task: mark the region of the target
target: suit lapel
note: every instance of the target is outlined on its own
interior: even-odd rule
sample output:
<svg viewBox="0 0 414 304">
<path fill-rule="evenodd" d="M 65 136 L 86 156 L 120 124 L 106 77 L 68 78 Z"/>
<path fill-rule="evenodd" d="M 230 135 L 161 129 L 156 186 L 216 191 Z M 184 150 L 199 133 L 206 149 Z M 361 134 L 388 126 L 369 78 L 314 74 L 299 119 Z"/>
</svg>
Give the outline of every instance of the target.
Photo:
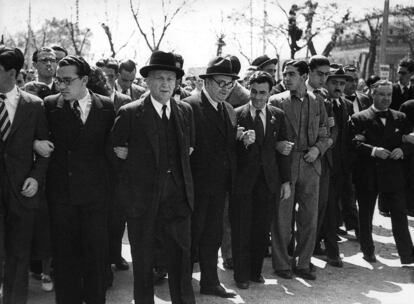
<svg viewBox="0 0 414 304">
<path fill-rule="evenodd" d="M 308 116 L 308 132 L 312 132 L 311 130 L 313 130 L 311 123 L 312 125 L 315 121 L 315 117 L 317 116 L 317 109 L 315 99 L 311 98 L 312 97 L 308 95 L 309 94 L 305 95 L 303 102 L 305 102 L 305 98 L 307 98 L 308 105 L 304 105 L 304 106 L 308 106 L 309 111 Z M 311 136 L 308 137 L 311 138 Z M 309 134 L 311 133 L 307 133 Z"/>
<path fill-rule="evenodd" d="M 26 118 L 30 113 L 29 109 L 26 105 L 26 101 L 24 97 L 23 98 L 22 93 L 20 89 L 18 89 L 19 93 L 19 97 L 13 122 L 11 125 L 11 128 L 9 136 L 10 138 L 25 120 L 25 116 Z"/>
<path fill-rule="evenodd" d="M 285 110 L 286 115 L 292 126 L 296 134 L 297 135 L 299 131 L 299 121 L 298 121 L 293 109 L 291 95 L 290 97 L 290 92 L 289 94 L 289 99 L 283 101 L 284 106 L 283 107 L 284 112 Z"/>
<path fill-rule="evenodd" d="M 154 115 L 158 115 L 155 110 L 151 102 L 150 94 L 143 101 L 142 113 L 137 113 L 137 115 L 141 120 L 141 121 L 144 126 L 144 130 L 151 145 L 155 156 L 157 167 L 159 163 L 159 137 L 158 130 L 155 119 L 154 120 Z"/>
<path fill-rule="evenodd" d="M 173 115 L 175 125 L 177 134 L 180 151 L 183 151 L 184 147 L 184 141 L 183 143 L 184 135 L 183 128 L 182 124 L 184 120 L 183 114 L 181 108 L 178 107 L 174 99 L 170 99 L 171 111 Z"/>
<path fill-rule="evenodd" d="M 225 136 L 225 131 L 223 127 L 222 123 L 219 119 L 219 115 L 217 115 L 217 111 L 215 109 L 208 100 L 202 91 L 201 95 L 203 111 L 207 119 L 211 121 L 213 125 L 217 128 L 222 135 Z"/>
<path fill-rule="evenodd" d="M 273 132 L 272 125 L 271 121 L 273 116 L 272 115 L 271 111 L 269 109 L 267 104 L 265 108 L 266 114 L 266 123 L 265 134 L 264 143 L 271 139 L 272 133 Z"/>
<path fill-rule="evenodd" d="M 245 127 L 245 130 L 254 129 L 254 124 L 253 119 L 250 112 L 250 106 L 251 105 L 247 104 L 243 106 L 243 110 L 242 110 L 240 122 L 243 127 Z"/>
</svg>

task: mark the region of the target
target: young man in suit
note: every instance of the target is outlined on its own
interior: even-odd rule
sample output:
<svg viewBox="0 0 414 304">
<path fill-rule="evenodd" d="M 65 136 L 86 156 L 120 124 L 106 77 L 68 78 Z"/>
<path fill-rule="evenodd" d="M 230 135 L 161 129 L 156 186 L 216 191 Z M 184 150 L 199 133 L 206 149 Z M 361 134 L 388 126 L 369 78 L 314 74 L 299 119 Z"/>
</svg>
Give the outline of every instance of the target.
<svg viewBox="0 0 414 304">
<path fill-rule="evenodd" d="M 95 94 L 87 89 L 88 76 L 90 72 L 89 64 L 80 56 L 66 56 L 58 64 L 56 80 L 62 93 L 45 98 L 45 105 L 50 131 L 50 140 L 55 145 L 47 175 L 46 191 L 52 222 L 52 238 L 54 253 L 54 265 L 56 297 L 56 303 L 105 303 L 106 283 L 105 279 L 107 260 L 108 235 L 107 220 L 109 189 L 109 160 L 112 150 L 108 142 L 115 115 L 113 106 L 108 97 Z"/>
<path fill-rule="evenodd" d="M 305 82 L 309 74 L 308 64 L 303 61 L 292 60 L 286 64 L 283 72 L 284 82 L 289 91 L 272 96 L 269 100 L 270 104 L 283 110 L 286 115 L 289 140 L 294 143 L 292 153 L 292 195 L 288 200 L 278 205 L 274 224 L 272 228 L 273 262 L 276 274 L 284 278 L 292 279 L 292 267 L 291 258 L 288 253 L 288 245 L 292 230 L 292 214 L 293 206 L 298 202 L 298 209 L 295 220 L 298 224 L 298 230 L 296 236 L 297 243 L 293 257 L 295 261 L 293 267 L 295 274 L 300 277 L 314 281 L 317 277 L 311 272 L 310 261 L 315 245 L 316 240 L 319 188 L 319 179 L 321 172 L 321 163 L 320 158 L 329 147 L 326 110 L 323 101 L 317 100 L 314 94 L 307 92 Z"/>
<path fill-rule="evenodd" d="M 0 266 L 3 265 L 4 254 L 1 250 L 4 244 L 5 250 L 3 300 L 4 304 L 23 304 L 27 302 L 28 288 L 28 276 L 31 248 L 33 237 L 35 213 L 40 204 L 48 162 L 48 159 L 38 155 L 34 156 L 33 144 L 36 139 L 46 140 L 48 136 L 47 122 L 42 104 L 42 100 L 17 88 L 16 83 L 17 76 L 24 63 L 24 57 L 21 51 L 16 48 L 0 47 L 0 54 L 0 243 Z M 0 277 L 3 269 L 1 266 Z"/>
<path fill-rule="evenodd" d="M 349 65 L 344 67 L 344 70 L 347 75 L 350 76 L 346 82 L 344 92 L 344 97 L 352 103 L 353 113 L 357 113 L 368 108 L 372 105 L 372 100 L 366 95 L 358 91 L 357 90 L 359 79 L 358 75 L 358 71 L 355 66 Z"/>
<path fill-rule="evenodd" d="M 171 299 L 173 304 L 195 304 L 195 299 L 192 287 L 191 260 L 191 224 L 190 219 L 193 208 L 193 185 L 190 166 L 190 155 L 194 146 L 193 112 L 190 106 L 180 101 L 175 101 L 172 97 L 177 78 L 182 78 L 184 71 L 176 67 L 174 54 L 157 51 L 151 55 L 149 65 L 142 67 L 139 73 L 145 78 L 151 93 L 145 98 L 121 107 L 112 131 L 112 138 L 118 157 L 125 160 L 121 163 L 120 186 L 121 201 L 127 215 L 128 232 L 130 242 L 134 276 L 134 296 L 135 304 L 154 304 L 153 272 L 156 234 L 161 234 L 165 247 Z"/>
<path fill-rule="evenodd" d="M 354 177 L 359 208 L 360 238 L 360 244 L 364 259 L 369 262 L 376 262 L 374 243 L 372 237 L 372 220 L 377 196 L 381 195 L 389 208 L 391 215 L 392 229 L 398 253 L 402 264 L 409 264 L 414 262 L 414 249 L 408 226 L 405 202 L 405 183 L 403 159 L 413 153 L 413 144 L 404 143 L 403 138 L 411 132 L 411 127 L 404 114 L 389 108 L 392 100 L 392 83 L 388 81 L 379 81 L 372 86 L 373 92 L 373 105 L 369 108 L 353 115 L 351 119 L 351 130 L 357 155 L 356 166 L 360 169 L 355 172 Z"/>
<path fill-rule="evenodd" d="M 47 96 L 59 93 L 59 91 L 54 81 L 54 77 L 56 72 L 57 63 L 56 62 L 56 56 L 54 52 L 51 48 L 46 47 L 42 47 L 34 52 L 32 56 L 33 65 L 37 69 L 38 77 L 37 81 L 33 81 L 29 82 L 24 86 L 24 90 L 43 99 Z"/>
<path fill-rule="evenodd" d="M 414 98 L 414 87 L 411 85 L 410 80 L 411 77 L 414 76 L 414 59 L 404 58 L 400 61 L 397 72 L 398 76 L 398 82 L 393 85 L 392 96 L 392 100 L 390 108 L 395 110 L 399 110 L 400 106 L 406 101 Z"/>
<path fill-rule="evenodd" d="M 136 74 L 136 65 L 134 61 L 129 59 L 121 62 L 118 68 L 119 72 L 116 79 L 115 84 L 115 89 L 123 94 L 130 96 L 131 100 L 138 100 L 141 96 L 146 90 L 142 87 L 134 83 Z"/>
<path fill-rule="evenodd" d="M 192 257 L 194 262 L 199 261 L 201 273 L 200 286 L 200 292 L 204 294 L 213 295 L 225 298 L 234 297 L 234 293 L 227 292 L 220 284 L 217 271 L 218 250 L 222 242 L 223 226 L 223 216 L 226 195 L 229 193 L 234 182 L 236 165 L 235 150 L 237 129 L 235 113 L 232 106 L 225 100 L 233 87 L 238 76 L 234 74 L 230 59 L 219 56 L 210 61 L 205 74 L 198 76 L 206 82 L 201 94 L 191 96 L 184 100 L 190 104 L 193 110 L 195 123 L 196 146 L 191 158 L 191 165 L 194 181 L 195 203 L 192 221 Z"/>
<path fill-rule="evenodd" d="M 253 74 L 250 79 L 250 102 L 236 109 L 237 125 L 244 129 L 244 133 L 237 142 L 237 172 L 230 202 L 230 208 L 234 269 L 234 278 L 239 289 L 247 289 L 250 281 L 260 283 L 266 282 L 261 274 L 264 256 L 268 243 L 268 236 L 270 229 L 270 224 L 278 201 L 286 200 L 290 195 L 290 158 L 276 152 L 276 143 L 288 139 L 284 114 L 282 110 L 267 104 L 273 84 L 272 76 L 266 72 L 258 71 Z M 250 144 L 248 136 L 250 131 L 254 131 L 255 137 L 254 143 Z"/>
</svg>

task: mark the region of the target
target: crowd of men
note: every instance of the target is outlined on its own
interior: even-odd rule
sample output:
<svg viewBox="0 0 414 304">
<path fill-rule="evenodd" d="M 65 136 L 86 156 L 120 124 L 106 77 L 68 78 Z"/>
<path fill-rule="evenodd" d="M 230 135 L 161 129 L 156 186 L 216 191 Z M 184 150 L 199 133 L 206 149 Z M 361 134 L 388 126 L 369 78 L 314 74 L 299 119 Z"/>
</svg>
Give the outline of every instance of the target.
<svg viewBox="0 0 414 304">
<path fill-rule="evenodd" d="M 27 304 L 29 271 L 41 281 L 44 291 L 55 290 L 56 304 L 105 303 L 105 295 L 114 278 L 112 265 L 121 270 L 129 270 L 129 265 L 121 255 L 122 239 L 126 224 L 131 247 L 134 303 L 154 303 L 154 284 L 167 275 L 172 304 L 196 303 L 192 283 L 192 273 L 195 262 L 200 266 L 200 293 L 225 298 L 236 296 L 221 286 L 217 272 L 218 252 L 221 247 L 224 267 L 233 270 L 235 284 L 240 289 L 249 289 L 251 282 L 263 284 L 262 267 L 270 245 L 274 274 L 287 280 L 295 276 L 308 280 L 316 280 L 316 271 L 310 260 L 313 255 L 324 255 L 331 267 L 343 267 L 337 236 L 354 229 L 365 261 L 376 263 L 372 221 L 377 198 L 383 215 L 391 217 L 392 229 L 401 264 L 414 264 L 414 249 L 406 217 L 414 214 L 414 60 L 404 59 L 399 63 L 397 84 L 372 76 L 364 94 L 359 89 L 358 69 L 354 66 L 341 66 L 320 55 L 312 56 L 309 61 L 289 60 L 282 65 L 283 81 L 275 82 L 277 59 L 263 55 L 254 60 L 247 77 L 242 80 L 238 76 L 241 66 L 237 56 L 217 56 L 210 61 L 204 74 L 184 79 L 184 59 L 178 54 L 156 51 L 139 71 L 144 80 L 137 81 L 137 65 L 131 60 L 101 59 L 92 67 L 82 57 L 70 55 L 61 47 L 44 47 L 35 51 L 32 58 L 38 79 L 22 83 L 23 54 L 20 49 L 0 46 L 0 244 L 0 276 L 5 304 Z M 339 229 L 344 224 L 347 231 Z"/>
</svg>

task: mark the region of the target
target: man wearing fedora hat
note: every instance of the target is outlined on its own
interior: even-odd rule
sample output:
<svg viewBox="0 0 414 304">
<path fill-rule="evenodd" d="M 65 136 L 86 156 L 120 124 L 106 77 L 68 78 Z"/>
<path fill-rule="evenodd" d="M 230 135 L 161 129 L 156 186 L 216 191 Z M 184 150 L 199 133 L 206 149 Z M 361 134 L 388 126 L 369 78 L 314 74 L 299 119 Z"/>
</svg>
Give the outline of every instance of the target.
<svg viewBox="0 0 414 304">
<path fill-rule="evenodd" d="M 332 68 L 330 69 L 326 79 L 326 83 L 327 95 L 325 101 L 326 106 L 332 110 L 333 123 L 329 125 L 330 129 L 330 138 L 334 141 L 325 154 L 328 164 L 327 173 L 328 175 L 324 191 L 327 192 L 327 200 L 324 204 L 323 210 L 319 215 L 318 224 L 321 228 L 321 235 L 324 240 L 328 264 L 335 267 L 342 267 L 343 263 L 339 255 L 339 251 L 336 237 L 336 233 L 338 225 L 338 220 L 337 216 L 346 178 L 350 174 L 349 141 L 348 122 L 350 115 L 349 111 L 352 111 L 352 104 L 342 97 L 346 83 L 350 76 L 345 73 L 342 67 L 336 69 Z"/>
<path fill-rule="evenodd" d="M 140 73 L 146 80 L 150 93 L 146 98 L 132 102 L 120 108 L 112 132 L 112 139 L 115 147 L 127 147 L 127 153 L 121 157 L 120 190 L 120 199 L 126 211 L 134 275 L 134 303 L 154 303 L 153 273 L 155 236 L 160 232 L 165 245 L 171 299 L 173 304 L 196 303 L 192 287 L 191 263 L 190 254 L 191 238 L 190 231 L 191 227 L 190 218 L 193 207 L 193 185 L 190 166 L 190 155 L 194 146 L 193 116 L 191 107 L 187 104 L 172 98 L 177 79 L 183 77 L 184 71 L 177 67 L 174 54 L 157 51 L 151 55 L 149 65 L 142 67 Z"/>
<path fill-rule="evenodd" d="M 196 141 L 195 150 L 191 157 L 191 164 L 194 181 L 195 201 L 192 223 L 192 252 L 193 262 L 199 261 L 201 273 L 200 285 L 202 294 L 208 294 L 226 298 L 236 295 L 228 292 L 221 286 L 218 278 L 217 269 L 218 250 L 221 244 L 223 228 L 223 216 L 226 194 L 230 191 L 235 175 L 236 164 L 235 159 L 236 129 L 236 116 L 232 106 L 225 101 L 234 85 L 238 76 L 233 71 L 230 59 L 219 56 L 210 61 L 205 74 L 198 76 L 205 80 L 205 85 L 201 93 L 184 99 L 191 105 L 194 113 Z"/>
<path fill-rule="evenodd" d="M 263 71 L 268 73 L 271 75 L 274 82 L 271 93 L 271 95 L 274 94 L 281 92 L 279 90 L 275 92 L 276 76 L 276 66 L 278 62 L 278 58 L 270 58 L 270 57 L 266 55 L 262 55 L 253 60 L 252 64 L 251 65 L 256 68 L 256 71 Z"/>
</svg>

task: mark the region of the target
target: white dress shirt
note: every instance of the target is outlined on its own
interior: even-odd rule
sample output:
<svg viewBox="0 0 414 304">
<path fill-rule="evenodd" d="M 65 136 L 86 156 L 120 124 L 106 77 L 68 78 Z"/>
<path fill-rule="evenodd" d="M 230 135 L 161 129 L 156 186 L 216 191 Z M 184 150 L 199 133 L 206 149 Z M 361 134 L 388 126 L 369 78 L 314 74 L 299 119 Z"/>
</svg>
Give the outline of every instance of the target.
<svg viewBox="0 0 414 304">
<path fill-rule="evenodd" d="M 265 134 L 266 128 L 266 106 L 260 110 L 260 118 L 261 118 L 264 130 L 264 134 Z M 251 101 L 249 103 L 250 109 L 250 113 L 254 121 L 256 117 L 256 110 L 257 110 L 253 105 Z"/>
<path fill-rule="evenodd" d="M 9 119 L 11 124 L 12 124 L 14 119 L 18 103 L 18 101 L 20 97 L 19 90 L 18 92 L 17 86 L 13 86 L 15 87 L 10 91 L 4 94 L 5 96 L 6 94 L 5 105 L 6 109 L 8 113 L 8 117 Z"/>
<path fill-rule="evenodd" d="M 163 104 L 155 99 L 152 95 L 150 95 L 151 99 L 151 101 L 156 111 L 160 117 L 161 118 L 162 118 L 163 110 L 162 111 Z M 171 110 L 170 100 L 168 100 L 165 105 L 167 106 L 166 111 L 166 115 L 169 120 L 170 116 Z"/>
<path fill-rule="evenodd" d="M 214 108 L 217 112 L 218 110 L 218 102 L 214 101 L 208 93 L 207 90 L 206 91 L 204 87 L 203 90 L 202 90 L 206 96 L 208 100 Z"/>
<path fill-rule="evenodd" d="M 81 119 L 83 123 L 84 124 L 85 124 L 91 108 L 92 104 L 92 99 L 89 93 L 89 91 L 87 91 L 87 93 L 82 99 L 78 100 L 79 105 L 80 109 Z M 73 107 L 73 105 L 74 101 L 71 101 L 71 107 Z"/>
</svg>

